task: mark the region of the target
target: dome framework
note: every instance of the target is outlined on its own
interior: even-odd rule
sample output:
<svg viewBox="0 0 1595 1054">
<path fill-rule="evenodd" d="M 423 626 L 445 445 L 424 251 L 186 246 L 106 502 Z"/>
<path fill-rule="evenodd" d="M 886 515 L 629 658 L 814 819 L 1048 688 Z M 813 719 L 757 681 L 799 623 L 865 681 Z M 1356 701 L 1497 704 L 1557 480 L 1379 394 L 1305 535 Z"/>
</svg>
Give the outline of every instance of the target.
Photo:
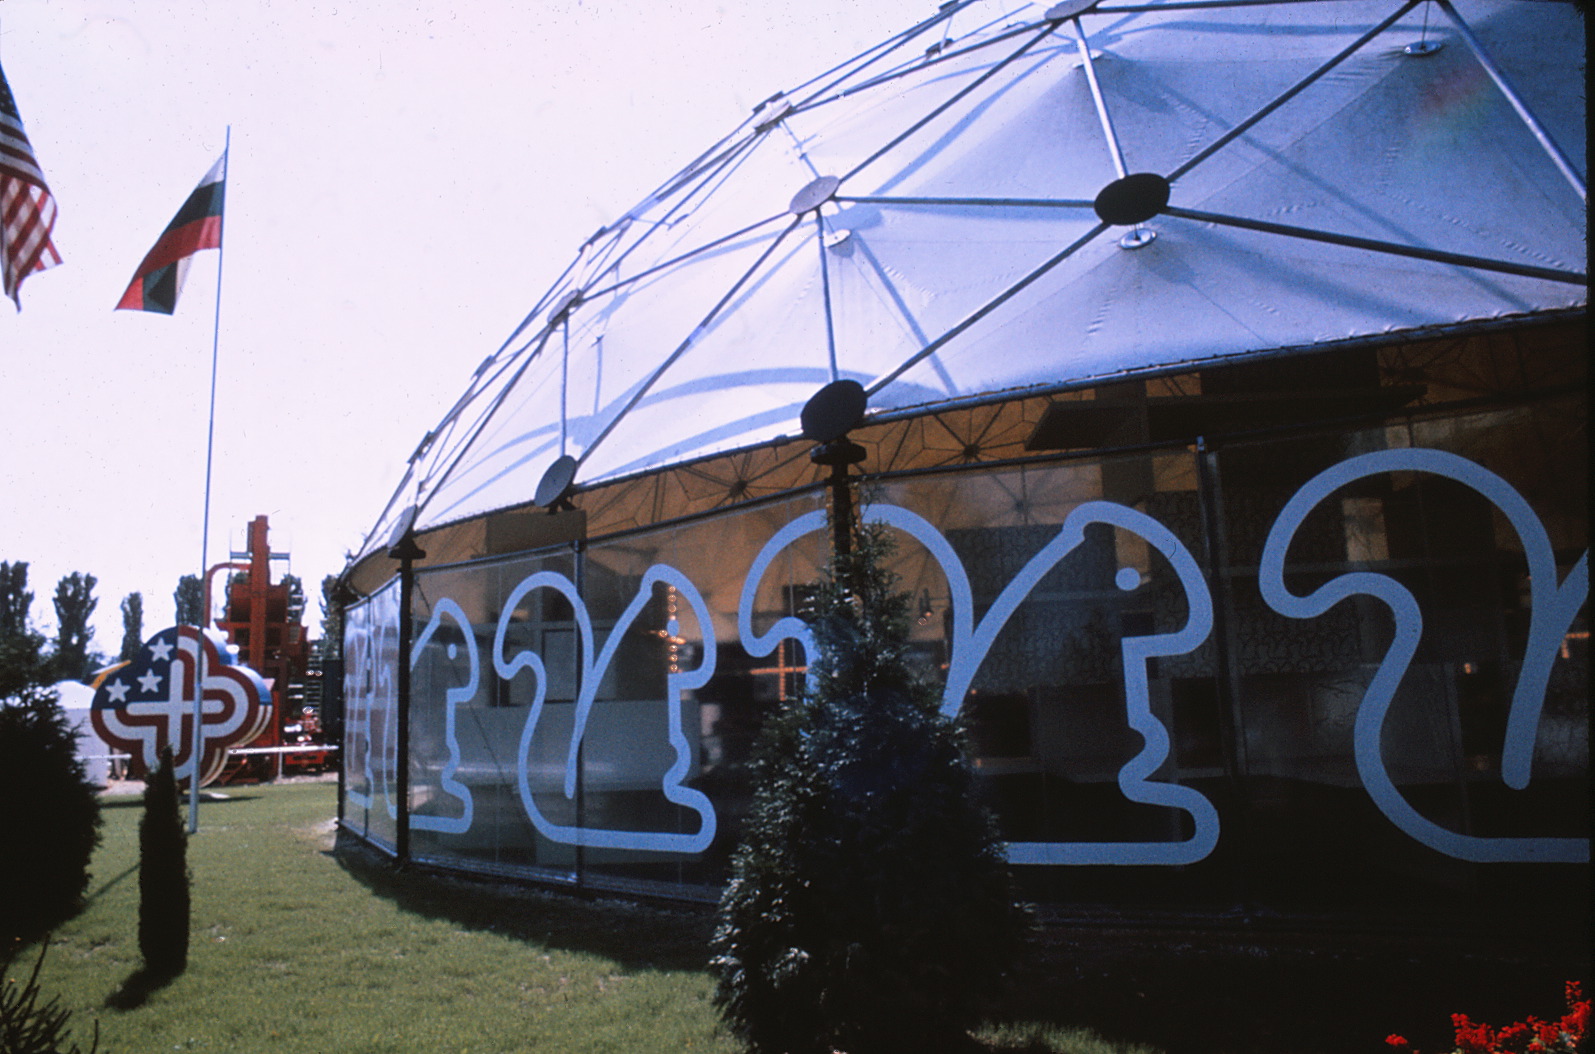
<svg viewBox="0 0 1595 1054">
<path fill-rule="evenodd" d="M 598 888 L 712 897 L 749 802 L 750 746 L 765 715 L 801 696 L 810 638 L 800 616 L 826 561 L 825 513 L 843 442 L 864 518 L 887 525 L 900 545 L 891 568 L 913 599 L 912 649 L 958 721 L 1028 897 L 1135 910 L 1358 914 L 1437 923 L 1504 918 L 1558 940 L 1588 883 L 1587 357 L 1581 17 L 1571 5 L 1541 0 L 1227 0 L 1005 8 L 953 0 L 926 21 L 758 107 L 745 123 L 588 242 L 411 456 L 409 472 L 344 577 L 363 600 L 347 609 L 344 828 L 407 861 Z"/>
<path fill-rule="evenodd" d="M 801 86 L 770 97 L 736 130 L 591 239 L 415 451 L 408 476 L 359 554 L 370 555 L 412 505 L 421 531 L 535 500 L 536 482 L 562 457 L 578 490 L 799 434 L 798 411 L 820 386 L 842 377 L 863 385 L 875 420 L 1058 390 L 1242 356 L 1322 347 L 1359 338 L 1580 307 L 1585 303 L 1582 102 L 1566 89 L 1581 21 L 1570 5 L 1516 0 L 1475 3 L 1315 0 L 1070 4 L 1000 13 L 966 0 Z"/>
</svg>

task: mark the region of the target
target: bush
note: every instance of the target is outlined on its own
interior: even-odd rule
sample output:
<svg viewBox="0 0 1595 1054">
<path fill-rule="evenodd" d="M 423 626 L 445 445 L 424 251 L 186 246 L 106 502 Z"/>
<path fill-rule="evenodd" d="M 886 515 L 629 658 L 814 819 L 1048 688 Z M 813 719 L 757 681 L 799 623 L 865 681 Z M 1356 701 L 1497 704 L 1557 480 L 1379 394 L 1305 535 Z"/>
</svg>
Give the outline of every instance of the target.
<svg viewBox="0 0 1595 1054">
<path fill-rule="evenodd" d="M 71 1011 L 59 1006 L 59 997 L 53 997 L 42 1005 L 38 1002 L 40 991 L 37 981 L 46 950 L 42 946 L 28 982 L 21 986 L 12 978 L 0 978 L 0 1052 L 7 1054 L 81 1054 L 80 1047 L 74 1042 L 70 1048 L 66 1047 Z M 98 1024 L 96 1020 L 90 1054 L 98 1050 Z"/>
<path fill-rule="evenodd" d="M 0 699 L 0 965 L 10 961 L 22 944 L 38 939 L 78 912 L 90 876 L 88 864 L 99 839 L 100 813 L 96 786 L 90 783 L 76 752 L 76 737 L 54 695 L 36 687 L 23 687 L 13 697 Z"/>
<path fill-rule="evenodd" d="M 148 778 L 144 798 L 144 814 L 140 824 L 139 911 L 139 944 L 147 974 L 154 978 L 176 977 L 186 969 L 190 926 L 190 878 L 186 862 L 186 831 L 183 824 L 171 747 L 162 750 L 160 765 Z"/>
<path fill-rule="evenodd" d="M 1028 916 L 1014 901 L 1007 867 L 993 821 L 974 796 L 973 779 L 956 730 L 937 711 L 937 693 L 917 675 L 907 647 L 908 599 L 882 565 L 891 548 L 883 529 L 860 529 L 853 557 L 833 560 L 830 582 L 821 585 L 811 621 L 820 654 L 811 658 L 804 698 L 774 715 L 764 731 L 755 762 L 758 790 L 721 904 L 712 946 L 718 1003 L 731 1030 L 761 1054 L 848 1054 L 958 1049 L 1018 958 Z"/>
</svg>

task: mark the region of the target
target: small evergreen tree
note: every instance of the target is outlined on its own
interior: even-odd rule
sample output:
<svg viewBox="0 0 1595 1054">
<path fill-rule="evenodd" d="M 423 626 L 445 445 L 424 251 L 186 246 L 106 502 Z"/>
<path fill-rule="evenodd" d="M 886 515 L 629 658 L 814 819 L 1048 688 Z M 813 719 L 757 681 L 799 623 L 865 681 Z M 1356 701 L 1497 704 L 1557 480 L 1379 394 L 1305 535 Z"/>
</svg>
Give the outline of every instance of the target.
<svg viewBox="0 0 1595 1054">
<path fill-rule="evenodd" d="M 722 900 L 712 945 L 718 1004 L 730 1028 L 760 1054 L 805 1054 L 949 1051 L 964 1046 L 986 1000 L 997 993 L 1022 949 L 1028 918 L 1016 901 L 993 819 L 974 797 L 972 778 L 956 729 L 938 713 L 936 691 L 918 675 L 908 650 L 909 600 L 884 566 L 891 540 L 880 527 L 860 528 L 852 554 L 833 558 L 830 579 L 820 587 L 810 622 L 820 654 L 811 657 L 804 698 L 771 716 L 754 759 L 758 791 Z"/>
<path fill-rule="evenodd" d="M 97 788 L 90 782 L 76 752 L 76 736 L 54 694 L 36 686 L 24 686 L 9 696 L 0 696 L 0 835 L 0 964 L 8 961 L 23 944 L 38 939 L 79 911 L 90 876 L 88 866 L 99 837 L 100 816 Z"/>
<path fill-rule="evenodd" d="M 181 974 L 187 965 L 190 923 L 190 878 L 186 862 L 186 831 L 181 818 L 180 799 L 170 746 L 162 750 L 160 764 L 147 781 L 144 797 L 144 814 L 140 825 L 139 910 L 139 944 L 147 974 L 154 978 L 170 978 Z"/>
<path fill-rule="evenodd" d="M 40 1003 L 41 990 L 37 980 L 47 949 L 42 945 L 27 983 L 19 983 L 16 978 L 3 977 L 5 964 L 0 963 L 0 1052 L 7 1054 L 85 1054 L 75 1041 L 69 1046 L 71 1010 L 61 1006 L 59 995 Z M 91 1045 L 87 1054 L 94 1054 L 98 1049 L 99 1029 L 95 1020 Z"/>
</svg>

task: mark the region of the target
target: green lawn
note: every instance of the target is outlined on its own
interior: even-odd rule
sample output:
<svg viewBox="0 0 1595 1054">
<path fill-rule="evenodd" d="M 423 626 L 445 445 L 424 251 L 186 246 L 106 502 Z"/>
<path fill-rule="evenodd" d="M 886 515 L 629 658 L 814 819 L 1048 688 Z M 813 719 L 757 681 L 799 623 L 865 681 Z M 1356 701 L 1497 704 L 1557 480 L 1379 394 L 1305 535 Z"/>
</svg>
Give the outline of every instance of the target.
<svg viewBox="0 0 1595 1054">
<path fill-rule="evenodd" d="M 115 1054 L 202 1050 L 244 1054 L 359 1054 L 363 1052 L 624 1052 L 737 1051 L 719 1027 L 703 962 L 706 915 L 577 899 L 521 889 L 430 879 L 396 881 L 384 865 L 332 855 L 335 784 L 298 783 L 231 790 L 229 800 L 202 804 L 200 833 L 189 842 L 194 898 L 189 971 L 132 1009 L 111 1009 L 106 1002 L 137 969 L 137 827 L 142 808 L 137 798 L 107 798 L 102 844 L 94 860 L 88 909 L 55 935 L 40 981 L 46 993 L 74 1011 L 74 1036 L 87 1048 L 92 1020 L 99 1019 L 102 1051 Z M 1110 1045 L 1087 1034 L 1018 1025 L 988 1034 L 997 1050 L 1080 1054 L 1130 1054 L 1147 1048 Z M 32 953 L 23 953 L 12 973 L 31 967 Z"/>
</svg>

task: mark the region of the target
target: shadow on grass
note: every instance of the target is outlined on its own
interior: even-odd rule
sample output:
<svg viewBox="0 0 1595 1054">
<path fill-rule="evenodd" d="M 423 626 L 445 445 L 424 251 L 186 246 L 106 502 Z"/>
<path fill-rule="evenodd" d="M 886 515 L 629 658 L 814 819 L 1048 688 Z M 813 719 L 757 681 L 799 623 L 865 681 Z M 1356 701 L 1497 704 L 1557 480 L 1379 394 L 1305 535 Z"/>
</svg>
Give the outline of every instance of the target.
<svg viewBox="0 0 1595 1054">
<path fill-rule="evenodd" d="M 104 1004 L 107 1008 L 123 1011 L 135 1009 L 145 1004 L 153 993 L 168 985 L 182 974 L 181 970 L 170 970 L 156 971 L 142 965 L 130 974 L 119 987 L 106 997 Z"/>
<path fill-rule="evenodd" d="M 94 902 L 111 889 L 130 876 L 137 873 L 138 865 L 134 864 L 108 880 L 92 893 L 84 896 L 84 906 L 86 907 Z"/>
<path fill-rule="evenodd" d="M 1389 928 L 1381 931 L 1332 924 L 1252 926 L 1232 920 L 1209 926 L 1175 918 L 1157 926 L 1134 920 L 1090 920 L 1054 915 L 1046 919 L 1007 997 L 991 1010 L 994 1021 L 1092 1031 L 1119 1044 L 1143 1044 L 1167 1054 L 1328 1054 L 1385 1050 L 1384 1037 L 1399 1031 L 1424 1050 L 1450 1050 L 1452 1012 L 1500 1025 L 1532 1015 L 1558 1017 L 1565 980 L 1589 981 L 1589 948 L 1582 918 L 1549 941 L 1543 928 L 1515 934 L 1502 927 L 1450 933 Z M 333 853 L 351 877 L 410 912 L 551 947 L 600 954 L 633 968 L 704 970 L 715 909 L 710 905 L 642 905 L 393 867 L 390 860 L 353 838 L 341 837 Z M 995 1054 L 1045 1054 L 1058 1048 L 1041 1037 L 1021 1034 L 970 1048 Z"/>
<path fill-rule="evenodd" d="M 1572 932 L 1559 941 L 1480 929 L 1469 933 L 1354 929 L 1350 927 L 1211 928 L 1090 925 L 1055 920 L 1040 937 L 1036 954 L 1006 1005 L 1007 1018 L 1088 1027 L 1119 1042 L 1143 1043 L 1173 1054 L 1324 1054 L 1383 1050 L 1386 1035 L 1400 1032 L 1423 1050 L 1452 1049 L 1451 1014 L 1459 1013 L 1500 1026 L 1530 1014 L 1552 1018 L 1562 1013 L 1563 982 L 1589 979 L 1589 944 Z"/>
<path fill-rule="evenodd" d="M 257 800 L 262 796 L 258 794 L 211 793 L 202 791 L 201 800 L 202 810 L 210 807 Z M 101 810 L 143 809 L 143 794 L 130 795 L 102 796 L 99 801 Z M 182 806 L 186 811 L 188 800 L 186 793 L 182 799 Z"/>
<path fill-rule="evenodd" d="M 462 928 L 490 932 L 552 948 L 601 955 L 632 969 L 700 970 L 706 967 L 714 907 L 690 904 L 657 906 L 536 888 L 525 885 L 455 877 L 419 869 L 396 870 L 391 860 L 352 838 L 341 835 L 331 854 L 351 877 L 404 910 L 432 919 L 444 919 Z"/>
</svg>

